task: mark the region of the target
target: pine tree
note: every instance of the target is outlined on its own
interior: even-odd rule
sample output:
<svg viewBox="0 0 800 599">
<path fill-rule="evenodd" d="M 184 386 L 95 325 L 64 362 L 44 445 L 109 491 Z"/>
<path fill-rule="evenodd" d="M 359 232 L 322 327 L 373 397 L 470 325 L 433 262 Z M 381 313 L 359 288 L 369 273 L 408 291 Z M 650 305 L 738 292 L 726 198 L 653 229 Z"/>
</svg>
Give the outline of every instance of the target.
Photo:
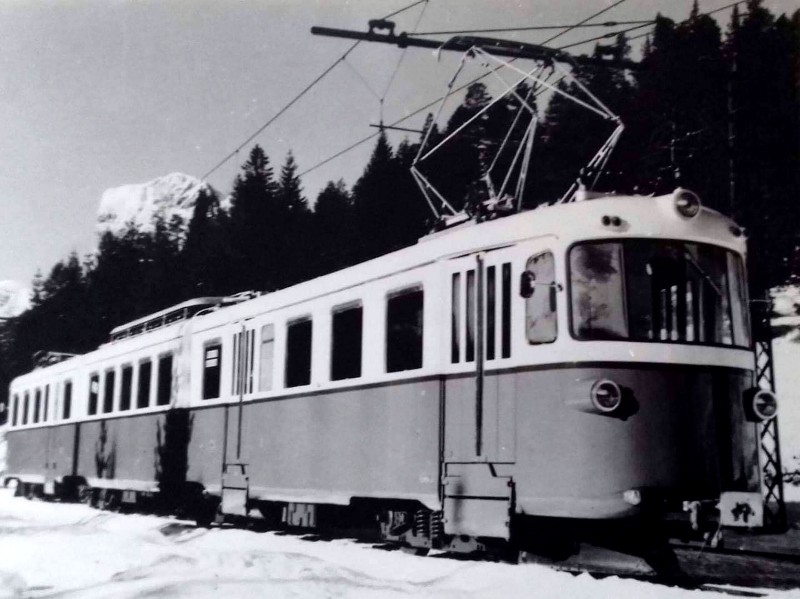
<svg viewBox="0 0 800 599">
<path fill-rule="evenodd" d="M 231 276 L 232 285 L 238 290 L 252 289 L 263 290 L 271 290 L 277 287 L 274 259 L 277 250 L 274 232 L 279 229 L 279 224 L 273 221 L 276 202 L 277 185 L 274 180 L 268 157 L 257 144 L 251 151 L 248 160 L 242 167 L 243 173 L 237 176 L 233 188 L 228 231 L 232 251 Z"/>
<path fill-rule="evenodd" d="M 319 194 L 314 206 L 313 219 L 313 236 L 315 248 L 315 264 L 314 275 L 326 274 L 355 263 L 356 259 L 355 252 L 356 236 L 352 199 L 343 180 L 336 182 L 330 181 Z"/>
<path fill-rule="evenodd" d="M 732 23 L 727 43 L 733 77 L 731 84 L 731 123 L 735 166 L 734 179 L 736 218 L 746 227 L 750 241 L 749 268 L 754 294 L 761 295 L 765 289 L 784 282 L 797 272 L 797 250 L 800 240 L 796 225 L 800 220 L 800 208 L 796 199 L 800 194 L 800 116 L 798 112 L 798 39 L 800 33 L 797 14 L 793 21 L 783 17 L 777 19 L 756 0 L 750 0 L 747 5 L 747 14 L 737 23 Z"/>
<path fill-rule="evenodd" d="M 310 225 L 310 212 L 305 198 L 303 194 L 300 180 L 297 174 L 297 165 L 292 153 L 289 152 L 282 167 L 276 194 L 275 211 L 271 220 L 278 225 L 273 232 L 276 237 L 275 271 L 277 286 L 284 287 L 309 278 L 314 269 L 312 262 L 312 246 L 308 236 Z"/>
<path fill-rule="evenodd" d="M 393 192 L 393 185 L 398 179 L 397 165 L 394 160 L 393 153 L 384 131 L 381 131 L 370 159 L 363 174 L 355 184 L 353 190 L 353 206 L 359 235 L 357 253 L 360 260 L 376 257 L 386 252 L 393 246 L 392 239 L 395 235 L 391 221 L 395 211 Z"/>
<path fill-rule="evenodd" d="M 202 188 L 198 194 L 181 254 L 181 261 L 186 272 L 184 298 L 231 293 L 227 277 L 231 262 L 231 258 L 225 235 L 226 229 L 225 214 L 221 211 L 217 195 L 213 190 Z"/>
</svg>

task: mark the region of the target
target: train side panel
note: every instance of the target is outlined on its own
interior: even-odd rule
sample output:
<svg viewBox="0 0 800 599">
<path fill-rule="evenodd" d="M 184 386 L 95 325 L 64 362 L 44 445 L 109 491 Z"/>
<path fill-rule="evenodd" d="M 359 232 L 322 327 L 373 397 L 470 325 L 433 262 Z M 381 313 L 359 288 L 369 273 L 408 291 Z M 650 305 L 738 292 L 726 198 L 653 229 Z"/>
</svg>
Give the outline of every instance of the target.
<svg viewBox="0 0 800 599">
<path fill-rule="evenodd" d="M 43 427 L 17 430 L 11 430 L 6 433 L 7 447 L 7 470 L 10 476 L 19 476 L 24 482 L 43 482 L 47 473 L 45 467 L 47 460 L 48 429 Z"/>
<path fill-rule="evenodd" d="M 268 499 L 330 503 L 347 503 L 351 497 L 408 498 L 435 505 L 437 501 L 439 469 L 439 379 L 428 379 L 316 394 L 243 404 L 242 461 L 247 462 L 252 495 Z M 234 407 L 229 417 L 229 462 L 235 454 L 237 413 Z"/>
<path fill-rule="evenodd" d="M 214 493 L 219 493 L 221 488 L 221 475 L 222 471 L 225 416 L 225 410 L 232 411 L 232 407 L 221 405 L 216 405 L 210 407 L 185 411 L 184 415 L 177 419 L 178 429 L 174 432 L 179 433 L 181 426 L 185 426 L 186 433 L 185 437 L 188 459 L 186 479 L 189 481 L 201 484 L 207 491 Z"/>
<path fill-rule="evenodd" d="M 116 418 L 88 421 L 81 424 L 78 471 L 92 486 L 149 491 L 155 490 L 157 482 L 160 456 L 158 450 L 164 446 L 164 413 L 152 413 Z"/>
<path fill-rule="evenodd" d="M 50 432 L 49 435 L 50 439 L 48 455 L 48 460 L 50 467 L 51 474 L 56 480 L 60 480 L 67 476 L 75 475 L 75 451 L 76 445 L 79 441 L 76 436 L 79 425 L 73 423 L 49 427 Z"/>
</svg>

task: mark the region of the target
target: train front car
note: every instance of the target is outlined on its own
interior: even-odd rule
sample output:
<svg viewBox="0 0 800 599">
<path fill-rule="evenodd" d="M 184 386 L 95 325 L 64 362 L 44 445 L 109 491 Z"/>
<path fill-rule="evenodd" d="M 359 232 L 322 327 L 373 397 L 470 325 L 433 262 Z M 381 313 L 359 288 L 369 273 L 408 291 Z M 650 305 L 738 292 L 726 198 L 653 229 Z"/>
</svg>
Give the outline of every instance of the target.
<svg viewBox="0 0 800 599">
<path fill-rule="evenodd" d="M 744 525 L 758 525 L 761 512 L 757 420 L 774 416 L 775 400 L 769 393 L 753 397 L 754 378 L 742 231 L 729 219 L 701 205 L 694 193 L 681 190 L 661 197 L 604 197 L 550 207 L 517 216 L 534 232 L 529 241 L 515 245 L 520 272 L 515 269 L 509 324 L 501 324 L 503 307 L 495 315 L 495 268 L 483 268 L 488 320 L 478 336 L 486 336 L 484 363 L 477 363 L 476 414 L 454 427 L 454 413 L 470 413 L 470 394 L 464 379 L 448 380 L 444 464 L 444 532 L 509 537 L 518 548 L 571 550 L 578 541 L 595 540 L 635 552 L 661 541 L 661 523 L 674 516 L 688 525 L 702 529 L 704 518 L 717 519 L 715 508 L 721 497 L 733 498 L 735 509 L 726 518 Z M 509 325 L 514 348 L 511 365 L 491 364 L 502 351 L 494 339 Z M 453 274 L 453 356 L 459 351 L 459 283 Z M 511 506 L 511 520 L 500 517 L 505 506 Z"/>
</svg>

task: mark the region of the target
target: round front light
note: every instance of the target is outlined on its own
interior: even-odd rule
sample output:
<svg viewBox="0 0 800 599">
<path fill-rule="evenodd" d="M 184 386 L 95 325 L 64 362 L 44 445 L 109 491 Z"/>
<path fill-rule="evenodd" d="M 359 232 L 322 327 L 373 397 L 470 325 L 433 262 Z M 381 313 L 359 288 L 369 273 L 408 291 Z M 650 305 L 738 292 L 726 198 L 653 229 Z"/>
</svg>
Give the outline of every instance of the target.
<svg viewBox="0 0 800 599">
<path fill-rule="evenodd" d="M 592 402 L 595 407 L 602 412 L 607 413 L 613 412 L 619 408 L 622 402 L 622 395 L 620 387 L 614 382 L 608 379 L 603 379 L 595 382 L 591 387 L 590 396 Z"/>
<path fill-rule="evenodd" d="M 752 406 L 753 412 L 757 417 L 763 421 L 769 420 L 775 417 L 777 413 L 777 397 L 770 391 L 762 389 L 755 393 L 752 400 Z"/>
<path fill-rule="evenodd" d="M 699 212 L 701 207 L 701 203 L 698 196 L 694 193 L 685 189 L 679 188 L 673 193 L 675 209 L 681 217 L 689 219 L 694 218 Z"/>
</svg>

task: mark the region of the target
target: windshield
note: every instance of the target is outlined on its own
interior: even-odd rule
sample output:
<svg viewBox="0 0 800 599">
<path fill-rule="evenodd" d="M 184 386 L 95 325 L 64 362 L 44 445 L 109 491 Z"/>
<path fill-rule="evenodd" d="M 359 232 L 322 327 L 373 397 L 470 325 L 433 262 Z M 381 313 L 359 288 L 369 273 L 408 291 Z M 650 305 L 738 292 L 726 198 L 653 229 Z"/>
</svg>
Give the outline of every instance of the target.
<svg viewBox="0 0 800 599">
<path fill-rule="evenodd" d="M 613 339 L 750 346 L 746 291 L 741 258 L 733 252 L 712 245 L 675 241 L 633 239 L 613 242 L 588 242 L 572 246 L 569 257 L 571 293 L 572 332 L 575 337 L 582 340 Z"/>
</svg>

